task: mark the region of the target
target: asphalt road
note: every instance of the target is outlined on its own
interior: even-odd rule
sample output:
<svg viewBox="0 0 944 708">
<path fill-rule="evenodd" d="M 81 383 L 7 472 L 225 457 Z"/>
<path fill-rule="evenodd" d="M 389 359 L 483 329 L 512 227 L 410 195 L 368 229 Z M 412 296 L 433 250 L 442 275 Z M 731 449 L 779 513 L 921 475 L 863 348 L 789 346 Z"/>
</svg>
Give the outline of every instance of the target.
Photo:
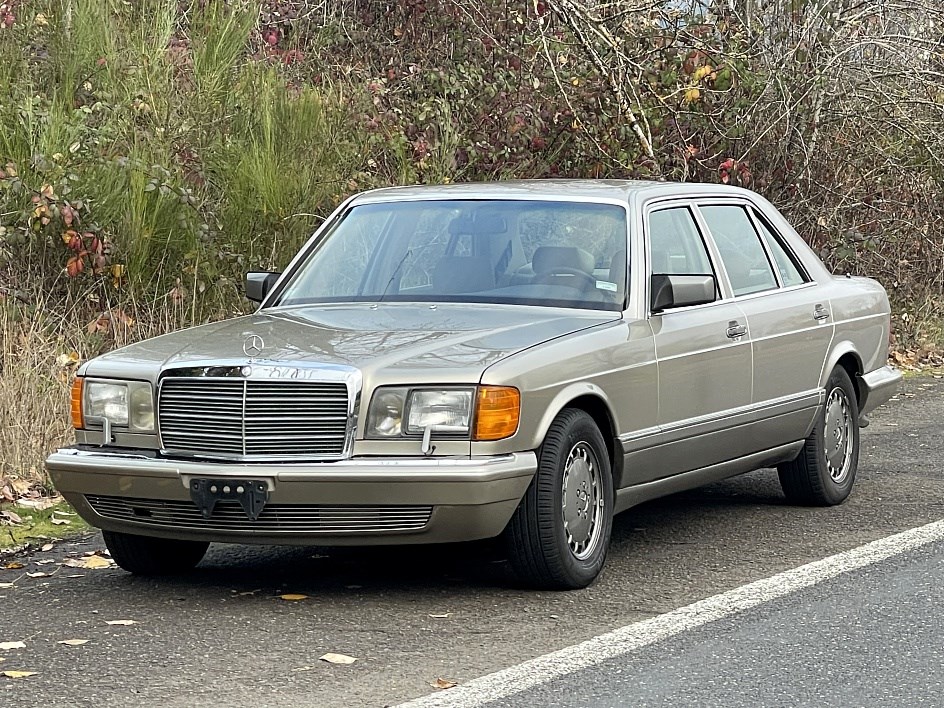
<svg viewBox="0 0 944 708">
<path fill-rule="evenodd" d="M 0 705 L 193 706 L 384 706 L 427 693 L 438 678 L 462 682 L 758 579 L 944 517 L 944 379 L 920 378 L 907 381 L 902 394 L 874 415 L 872 425 L 863 432 L 859 479 L 851 500 L 832 510 L 786 506 L 774 473 L 767 470 L 640 506 L 616 518 L 608 566 L 598 582 L 584 591 L 557 593 L 528 592 L 511 586 L 506 567 L 486 544 L 365 551 L 216 546 L 194 575 L 170 580 L 138 579 L 116 569 L 84 570 L 58 565 L 62 560 L 103 546 L 96 535 L 22 557 L 25 569 L 0 571 L 0 584 L 14 582 L 13 588 L 0 589 L 0 642 L 24 641 L 25 649 L 0 650 L 0 670 L 36 671 L 33 677 L 0 680 Z M 358 657 L 353 665 L 332 665 L 317 659 L 328 651 Z M 279 599 L 282 593 L 305 594 L 307 599 L 292 602 Z M 64 639 L 89 639 L 81 647 L 57 644 Z M 52 577 L 28 578 L 26 571 L 54 573 Z M 107 625 L 114 619 L 135 620 L 134 625 Z M 940 569 L 929 560 L 919 573 Z"/>
<path fill-rule="evenodd" d="M 944 615 L 944 542 L 836 578 L 730 619 L 718 621 L 625 656 L 620 656 L 486 706 L 490 708 L 529 708 L 536 705 L 560 708 L 594 708 L 704 706 L 755 708 L 759 706 L 874 706 L 938 708 L 944 701 Z"/>
</svg>

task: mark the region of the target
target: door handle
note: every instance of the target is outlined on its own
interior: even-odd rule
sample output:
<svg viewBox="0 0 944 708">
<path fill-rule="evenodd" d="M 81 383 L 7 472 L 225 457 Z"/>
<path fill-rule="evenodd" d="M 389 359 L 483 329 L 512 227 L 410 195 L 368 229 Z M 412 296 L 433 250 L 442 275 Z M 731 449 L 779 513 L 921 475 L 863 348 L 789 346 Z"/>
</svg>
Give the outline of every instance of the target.
<svg viewBox="0 0 944 708">
<path fill-rule="evenodd" d="M 729 321 L 726 333 L 727 337 L 733 339 L 737 339 L 743 336 L 747 333 L 747 326 L 743 325 L 736 321 Z"/>
<path fill-rule="evenodd" d="M 828 319 L 830 315 L 829 311 L 821 304 L 817 304 L 814 308 L 813 315 L 813 319 L 818 321 L 822 321 Z"/>
</svg>

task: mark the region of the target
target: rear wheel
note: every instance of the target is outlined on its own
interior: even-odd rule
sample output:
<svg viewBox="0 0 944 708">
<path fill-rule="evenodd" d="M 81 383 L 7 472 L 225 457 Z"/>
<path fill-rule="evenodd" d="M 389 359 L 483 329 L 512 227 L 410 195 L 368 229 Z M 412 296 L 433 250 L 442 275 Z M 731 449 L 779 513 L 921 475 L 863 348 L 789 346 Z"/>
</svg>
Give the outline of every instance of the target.
<svg viewBox="0 0 944 708">
<path fill-rule="evenodd" d="M 597 577 L 605 561 L 611 533 L 613 510 L 613 484 L 610 462 L 603 436 L 591 417 L 580 409 L 565 409 L 553 422 L 539 451 L 537 472 L 504 534 L 508 557 L 518 576 L 528 585 L 548 589 L 573 589 L 587 586 Z"/>
<path fill-rule="evenodd" d="M 167 575 L 184 573 L 193 569 L 203 558 L 209 546 L 208 542 L 177 540 L 143 536 L 115 532 L 103 531 L 104 541 L 112 557 L 121 568 L 132 573 L 142 575 Z"/>
<path fill-rule="evenodd" d="M 826 402 L 810 436 L 796 459 L 778 467 L 781 485 L 788 501 L 806 505 L 827 506 L 842 503 L 850 494 L 855 480 L 859 453 L 858 405 L 852 381 L 844 368 L 837 366 L 831 373 L 826 386 Z"/>
</svg>

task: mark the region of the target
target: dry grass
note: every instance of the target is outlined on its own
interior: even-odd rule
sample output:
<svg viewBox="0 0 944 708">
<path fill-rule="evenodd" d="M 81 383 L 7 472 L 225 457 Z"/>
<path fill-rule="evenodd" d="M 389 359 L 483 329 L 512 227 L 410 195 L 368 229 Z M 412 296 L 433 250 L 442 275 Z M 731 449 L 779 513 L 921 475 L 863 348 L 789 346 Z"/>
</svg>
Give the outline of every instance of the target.
<svg viewBox="0 0 944 708">
<path fill-rule="evenodd" d="M 47 318 L 30 316 L 27 307 L 0 307 L 0 477 L 17 477 L 43 483 L 47 478 L 41 464 L 46 454 L 58 446 L 69 443 L 73 436 L 68 417 L 69 388 L 72 374 L 70 369 L 57 364 L 57 359 L 66 349 L 60 331 L 49 323 Z"/>
<path fill-rule="evenodd" d="M 6 295 L 0 289 L 0 479 L 5 477 L 26 479 L 35 484 L 48 485 L 49 481 L 43 466 L 44 458 L 55 448 L 72 443 L 74 437 L 69 418 L 69 390 L 78 364 L 104 352 L 189 325 L 197 310 L 192 300 L 166 298 L 156 303 L 130 303 L 113 307 L 106 316 L 97 315 L 87 307 L 52 303 L 44 300 Z M 220 319 L 238 313 L 221 309 L 208 315 L 204 313 L 202 320 Z M 145 314 L 140 321 L 130 314 L 139 311 Z"/>
</svg>

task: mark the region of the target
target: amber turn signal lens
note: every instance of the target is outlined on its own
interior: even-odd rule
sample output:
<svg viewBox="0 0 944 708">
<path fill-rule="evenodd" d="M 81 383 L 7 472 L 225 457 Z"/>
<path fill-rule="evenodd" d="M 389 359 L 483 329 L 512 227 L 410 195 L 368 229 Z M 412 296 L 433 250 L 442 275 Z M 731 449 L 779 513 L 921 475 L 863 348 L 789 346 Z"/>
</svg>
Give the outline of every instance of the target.
<svg viewBox="0 0 944 708">
<path fill-rule="evenodd" d="M 480 441 L 497 440 L 509 437 L 515 433 L 518 427 L 520 412 L 520 394 L 518 389 L 511 387 L 489 386 L 479 386 L 477 396 L 473 440 Z"/>
<path fill-rule="evenodd" d="M 80 377 L 76 377 L 72 383 L 71 392 L 71 418 L 72 424 L 75 429 L 80 429 L 84 428 L 84 421 L 82 409 L 82 403 L 83 385 L 84 379 Z"/>
</svg>

